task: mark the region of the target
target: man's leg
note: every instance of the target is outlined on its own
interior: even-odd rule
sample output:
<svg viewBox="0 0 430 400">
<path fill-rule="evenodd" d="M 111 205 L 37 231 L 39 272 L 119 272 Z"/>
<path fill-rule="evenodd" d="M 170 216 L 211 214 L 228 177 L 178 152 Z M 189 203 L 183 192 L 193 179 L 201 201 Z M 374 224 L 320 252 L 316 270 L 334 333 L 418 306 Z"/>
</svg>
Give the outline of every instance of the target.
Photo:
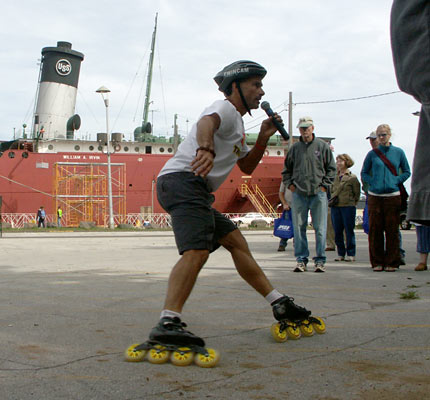
<svg viewBox="0 0 430 400">
<path fill-rule="evenodd" d="M 167 292 L 164 307 L 164 309 L 180 313 L 193 288 L 199 273 L 208 258 L 209 254 L 209 250 L 189 250 L 184 253 L 172 270 L 169 277 Z"/>
<path fill-rule="evenodd" d="M 314 258 L 315 263 L 320 262 L 325 263 L 326 259 L 325 253 L 326 241 L 327 220 L 328 206 L 328 201 L 327 197 L 326 192 L 320 191 L 315 196 L 311 196 L 310 207 L 315 234 L 316 242 L 316 255 Z"/>
<path fill-rule="evenodd" d="M 294 245 L 295 255 L 297 262 L 303 262 L 307 265 L 309 254 L 307 236 L 306 231 L 307 227 L 308 213 L 309 210 L 308 205 L 308 197 L 300 195 L 294 192 L 293 194 L 292 209 L 292 214 L 294 230 Z"/>
<path fill-rule="evenodd" d="M 257 264 L 250 251 L 247 243 L 240 231 L 236 229 L 225 236 L 221 239 L 219 239 L 219 243 L 231 253 L 235 266 L 240 276 L 261 295 L 265 297 L 273 290 L 273 287 L 262 270 Z"/>
</svg>

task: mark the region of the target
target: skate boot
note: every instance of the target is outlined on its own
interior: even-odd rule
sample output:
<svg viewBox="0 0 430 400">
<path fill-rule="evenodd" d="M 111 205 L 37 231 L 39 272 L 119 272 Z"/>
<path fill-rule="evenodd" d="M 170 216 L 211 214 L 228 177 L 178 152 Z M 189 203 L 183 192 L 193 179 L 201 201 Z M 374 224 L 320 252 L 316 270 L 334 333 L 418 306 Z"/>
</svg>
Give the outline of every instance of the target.
<svg viewBox="0 0 430 400">
<path fill-rule="evenodd" d="M 144 360 L 145 356 L 150 363 L 157 364 L 161 364 L 166 362 L 170 359 L 173 364 L 179 366 L 185 366 L 189 365 L 194 361 L 198 366 L 207 368 L 215 366 L 219 360 L 219 354 L 216 350 L 205 347 L 205 343 L 203 339 L 184 329 L 187 326 L 177 317 L 173 318 L 165 317 L 160 320 L 150 333 L 148 341 L 138 345 L 133 345 L 128 348 L 125 353 L 125 357 L 127 361 L 138 362 Z"/>
<path fill-rule="evenodd" d="M 284 342 L 289 338 L 295 340 L 299 339 L 302 336 L 312 336 L 314 332 L 321 333 L 325 333 L 325 325 L 322 319 L 317 317 L 312 317 L 310 311 L 303 307 L 299 306 L 294 303 L 294 299 L 287 296 L 284 296 L 272 303 L 273 315 L 279 322 L 272 324 L 271 331 L 272 335 L 277 342 Z"/>
</svg>

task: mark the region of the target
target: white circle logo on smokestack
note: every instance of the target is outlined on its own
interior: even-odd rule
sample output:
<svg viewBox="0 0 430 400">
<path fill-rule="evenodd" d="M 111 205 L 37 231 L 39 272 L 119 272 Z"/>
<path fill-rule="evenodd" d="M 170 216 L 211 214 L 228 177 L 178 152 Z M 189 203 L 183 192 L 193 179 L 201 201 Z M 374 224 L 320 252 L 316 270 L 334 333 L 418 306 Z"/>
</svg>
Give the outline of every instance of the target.
<svg viewBox="0 0 430 400">
<path fill-rule="evenodd" d="M 65 59 L 61 59 L 57 61 L 56 66 L 56 70 L 58 74 L 62 76 L 66 76 L 70 74 L 72 69 L 71 63 L 67 60 Z"/>
</svg>

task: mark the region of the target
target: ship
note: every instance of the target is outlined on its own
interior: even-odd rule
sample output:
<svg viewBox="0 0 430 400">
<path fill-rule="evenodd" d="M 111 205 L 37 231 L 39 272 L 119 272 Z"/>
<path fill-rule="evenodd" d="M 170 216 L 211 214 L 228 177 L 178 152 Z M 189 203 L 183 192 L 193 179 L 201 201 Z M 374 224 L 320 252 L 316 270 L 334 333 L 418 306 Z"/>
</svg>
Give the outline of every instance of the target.
<svg viewBox="0 0 430 400">
<path fill-rule="evenodd" d="M 97 132 L 97 140 L 78 140 L 75 135 L 81 124 L 80 116 L 74 113 L 81 63 L 84 59 L 84 54 L 73 49 L 70 42 L 58 41 L 56 47 L 43 47 L 40 69 L 36 103 L 32 126 L 18 138 L 0 143 L 0 190 L 3 218 L 7 215 L 34 215 L 41 205 L 53 221 L 58 206 L 63 210 L 63 225 L 77 226 L 83 221 L 91 221 L 97 225 L 106 226 L 112 221 L 116 224 L 130 222 L 130 215 L 135 216 L 132 223 L 150 218 L 144 216 L 165 213 L 157 201 L 156 180 L 159 172 L 169 158 L 173 156 L 181 139 L 176 133 L 173 137 L 156 136 L 151 133 L 151 124 L 147 121 L 150 93 L 152 64 L 157 23 L 155 26 L 152 39 L 150 63 L 147 82 L 144 116 L 141 126 L 135 130 L 133 140 L 125 140 L 122 133 Z M 214 207 L 221 212 L 235 215 L 253 211 L 275 216 L 282 170 L 288 145 L 280 135 L 274 135 L 270 140 L 262 160 L 251 176 L 245 175 L 236 166 L 215 194 Z M 255 144 L 258 135 L 250 133 L 245 136 L 250 148 Z M 98 90 L 103 94 L 103 87 Z"/>
</svg>

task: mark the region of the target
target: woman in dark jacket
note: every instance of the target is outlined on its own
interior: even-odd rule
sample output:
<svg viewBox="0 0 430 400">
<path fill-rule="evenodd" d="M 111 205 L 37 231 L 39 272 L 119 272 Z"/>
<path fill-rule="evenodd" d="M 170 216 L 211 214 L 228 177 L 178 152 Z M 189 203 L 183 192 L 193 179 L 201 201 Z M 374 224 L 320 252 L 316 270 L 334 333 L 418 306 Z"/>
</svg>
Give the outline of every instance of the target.
<svg viewBox="0 0 430 400">
<path fill-rule="evenodd" d="M 338 200 L 337 204 L 331 208 L 331 212 L 332 222 L 335 233 L 335 240 L 338 256 L 334 261 L 355 261 L 356 249 L 356 244 L 354 231 L 356 212 L 356 206 L 360 198 L 360 183 L 355 175 L 350 172 L 349 168 L 355 164 L 348 154 L 341 154 L 336 157 L 337 174 L 332 189 L 332 197 L 336 196 Z M 344 231 L 346 238 L 346 246 L 344 239 Z"/>
</svg>

